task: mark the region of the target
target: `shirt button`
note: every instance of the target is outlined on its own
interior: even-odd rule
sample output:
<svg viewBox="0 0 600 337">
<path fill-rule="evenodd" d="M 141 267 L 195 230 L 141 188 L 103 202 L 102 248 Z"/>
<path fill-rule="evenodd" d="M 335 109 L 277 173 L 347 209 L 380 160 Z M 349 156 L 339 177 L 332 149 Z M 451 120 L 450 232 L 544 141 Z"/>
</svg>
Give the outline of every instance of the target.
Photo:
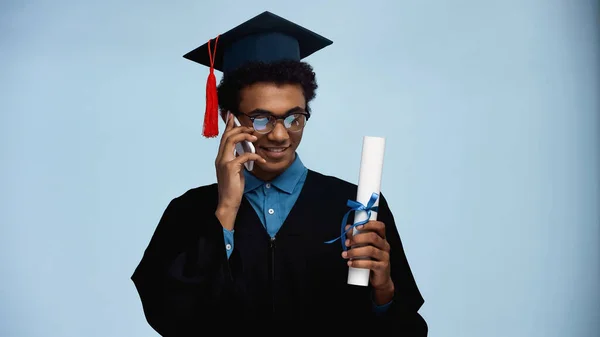
<svg viewBox="0 0 600 337">
<path fill-rule="evenodd" d="M 272 215 L 273 213 L 274 215 L 274 210 L 273 209 L 269 209 L 268 212 L 268 213 Z"/>
<path fill-rule="evenodd" d="M 270 188 L 271 186 L 270 182 L 269 184 L 268 182 L 266 185 L 266 188 Z"/>
<path fill-rule="evenodd" d="M 229 250 L 227 251 L 231 250 L 232 247 L 231 244 L 226 244 L 226 250 Z"/>
</svg>

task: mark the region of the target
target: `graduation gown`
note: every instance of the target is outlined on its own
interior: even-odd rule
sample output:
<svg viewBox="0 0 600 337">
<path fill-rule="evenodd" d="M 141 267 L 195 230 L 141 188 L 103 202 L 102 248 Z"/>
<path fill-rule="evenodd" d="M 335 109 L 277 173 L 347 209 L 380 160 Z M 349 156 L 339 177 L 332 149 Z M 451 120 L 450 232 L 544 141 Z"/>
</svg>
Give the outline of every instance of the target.
<svg viewBox="0 0 600 337">
<path fill-rule="evenodd" d="M 390 263 L 395 292 L 393 302 L 384 314 L 379 316 L 374 313 L 371 287 L 347 285 L 348 268 L 346 260 L 341 257 L 342 248 L 340 241 L 330 244 L 323 243 L 340 235 L 341 222 L 348 209 L 347 200 L 356 199 L 357 185 L 309 169 L 302 191 L 275 238 L 270 237 L 247 199 L 243 198 L 235 221 L 234 249 L 229 259 L 226 254 L 222 227 L 215 215 L 218 199 L 217 183 L 192 189 L 171 201 L 164 212 L 146 250 L 132 277 L 140 297 L 147 321 L 161 336 L 202 336 L 205 331 L 221 327 L 224 322 L 254 326 L 275 324 L 286 321 L 333 325 L 342 332 L 344 327 L 351 328 L 350 320 L 377 322 L 377 327 L 385 327 L 400 332 L 402 336 L 427 336 L 427 325 L 418 312 L 424 302 L 408 264 L 393 216 L 384 197 L 380 196 L 378 220 L 385 223 L 387 239 L 391 247 Z"/>
</svg>

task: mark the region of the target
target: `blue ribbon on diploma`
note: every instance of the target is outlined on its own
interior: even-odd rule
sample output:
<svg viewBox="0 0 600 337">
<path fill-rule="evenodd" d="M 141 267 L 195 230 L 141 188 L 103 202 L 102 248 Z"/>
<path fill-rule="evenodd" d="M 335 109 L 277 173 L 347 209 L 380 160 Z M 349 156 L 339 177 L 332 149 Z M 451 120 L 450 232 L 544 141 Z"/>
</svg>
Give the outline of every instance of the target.
<svg viewBox="0 0 600 337">
<path fill-rule="evenodd" d="M 371 216 L 372 211 L 378 212 L 378 207 L 374 205 L 377 200 L 379 196 L 378 193 L 373 193 L 368 201 L 367 205 L 364 205 L 358 201 L 350 200 L 347 201 L 347 205 L 351 208 L 345 214 L 342 221 L 341 226 L 341 235 L 331 240 L 324 242 L 327 244 L 333 243 L 339 239 L 341 242 L 343 250 L 346 251 L 347 249 L 345 242 L 345 237 L 348 232 L 358 226 L 366 224 L 369 220 Z M 345 230 L 349 214 L 354 211 L 366 211 L 367 215 L 365 220 L 357 222 Z"/>
</svg>

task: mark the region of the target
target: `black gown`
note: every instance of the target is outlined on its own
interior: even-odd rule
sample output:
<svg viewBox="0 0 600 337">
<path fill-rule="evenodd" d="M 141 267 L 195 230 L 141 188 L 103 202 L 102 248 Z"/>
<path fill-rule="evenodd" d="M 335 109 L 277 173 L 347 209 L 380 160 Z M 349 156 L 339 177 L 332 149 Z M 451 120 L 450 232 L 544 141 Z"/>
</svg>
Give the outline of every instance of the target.
<svg viewBox="0 0 600 337">
<path fill-rule="evenodd" d="M 305 325 L 333 325 L 341 332 L 352 327 L 351 323 L 354 319 L 398 332 L 400 336 L 427 336 L 428 327 L 418 311 L 424 302 L 411 271 L 391 212 L 382 194 L 377 218 L 386 224 L 386 235 L 391 248 L 390 264 L 395 290 L 393 303 L 383 315 L 374 315 L 371 288 L 347 284 L 348 267 L 341 255 L 342 249 L 340 241 L 330 244 L 323 243 L 340 235 L 342 218 L 348 210 L 347 199 L 356 199 L 357 185 L 309 170 L 301 193 L 275 238 L 271 239 L 249 202 L 244 197 L 235 222 L 234 247 L 231 257 L 227 259 L 222 228 L 215 214 L 218 198 L 217 184 L 213 184 L 192 189 L 171 201 L 166 209 L 140 262 L 132 275 L 132 279 L 138 291 L 148 323 L 162 336 L 204 336 L 206 331 L 223 328 L 224 324 L 270 325 L 274 326 L 283 322 L 301 322 Z"/>
</svg>

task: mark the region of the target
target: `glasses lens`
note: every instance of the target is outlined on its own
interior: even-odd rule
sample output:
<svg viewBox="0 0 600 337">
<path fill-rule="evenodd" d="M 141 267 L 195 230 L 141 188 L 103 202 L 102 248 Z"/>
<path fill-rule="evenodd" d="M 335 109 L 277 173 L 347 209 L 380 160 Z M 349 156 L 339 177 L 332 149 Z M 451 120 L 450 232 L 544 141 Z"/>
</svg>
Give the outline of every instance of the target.
<svg viewBox="0 0 600 337">
<path fill-rule="evenodd" d="M 254 119 L 253 126 L 255 130 L 261 132 L 265 132 L 270 130 L 272 126 L 268 117 L 264 117 L 260 116 L 262 117 L 257 117 Z"/>
<path fill-rule="evenodd" d="M 292 114 L 284 119 L 284 123 L 285 127 L 291 131 L 297 131 L 301 130 L 304 126 L 306 121 L 306 118 L 304 114 Z"/>
</svg>

